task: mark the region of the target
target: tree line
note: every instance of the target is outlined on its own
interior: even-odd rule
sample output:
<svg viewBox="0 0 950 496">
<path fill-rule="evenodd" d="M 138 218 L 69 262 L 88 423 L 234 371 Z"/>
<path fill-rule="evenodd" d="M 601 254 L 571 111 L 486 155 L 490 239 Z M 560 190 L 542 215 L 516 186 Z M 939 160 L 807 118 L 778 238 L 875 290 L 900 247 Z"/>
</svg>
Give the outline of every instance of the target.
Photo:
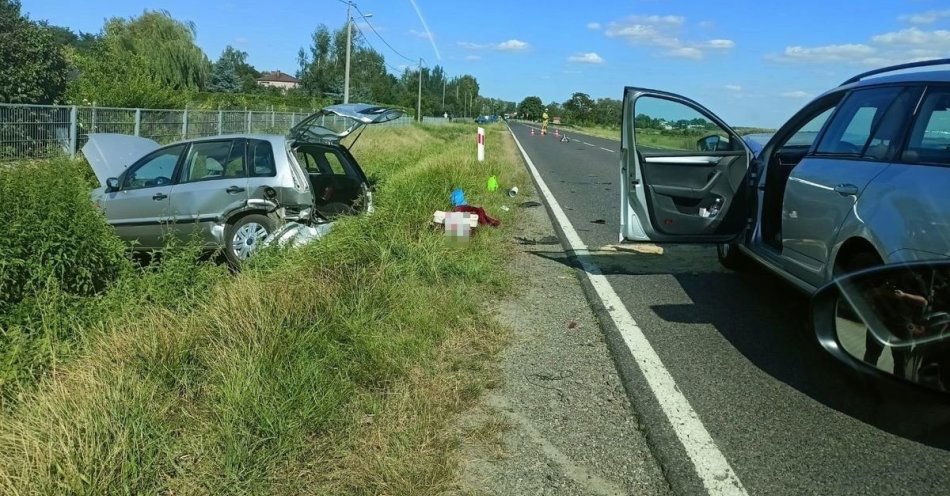
<svg viewBox="0 0 950 496">
<path fill-rule="evenodd" d="M 248 53 L 228 45 L 213 62 L 196 43 L 197 26 L 174 18 L 166 11 L 146 11 L 138 17 L 108 19 L 99 33 L 76 33 L 68 28 L 30 19 L 21 12 L 20 0 L 0 0 L 0 102 L 50 104 L 54 103 L 147 108 L 229 108 L 268 105 L 279 109 L 319 107 L 342 101 L 346 44 L 346 27 L 333 30 L 320 24 L 297 56 L 298 66 L 294 72 L 300 81 L 300 88 L 285 91 L 257 84 L 262 71 L 248 63 Z M 415 114 L 420 67 L 413 63 L 392 70 L 384 56 L 373 48 L 361 31 L 354 29 L 351 56 L 350 101 L 395 105 Z M 476 77 L 466 74 L 449 77 L 442 66 L 422 67 L 422 115 L 474 116 L 483 113 L 514 112 L 515 103 L 482 97 Z"/>
<path fill-rule="evenodd" d="M 596 125 L 608 127 L 616 127 L 620 125 L 622 114 L 622 101 L 610 98 L 601 98 L 594 100 L 588 94 L 580 92 L 574 92 L 570 99 L 560 103 L 555 101 L 545 105 L 538 96 L 530 96 L 521 101 L 517 107 L 517 113 L 520 117 L 533 120 L 540 119 L 545 111 L 551 118 L 558 117 L 563 123 L 583 125 Z"/>
</svg>

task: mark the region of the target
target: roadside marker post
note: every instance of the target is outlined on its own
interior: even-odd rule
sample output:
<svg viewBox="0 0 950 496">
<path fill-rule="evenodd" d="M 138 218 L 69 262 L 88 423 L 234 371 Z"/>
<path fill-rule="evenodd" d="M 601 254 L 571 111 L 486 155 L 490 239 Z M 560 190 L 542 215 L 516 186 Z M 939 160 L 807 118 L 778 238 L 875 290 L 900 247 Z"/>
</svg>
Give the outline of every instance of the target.
<svg viewBox="0 0 950 496">
<path fill-rule="evenodd" d="M 479 127 L 477 130 L 477 161 L 484 161 L 485 153 L 485 132 L 484 128 Z"/>
</svg>

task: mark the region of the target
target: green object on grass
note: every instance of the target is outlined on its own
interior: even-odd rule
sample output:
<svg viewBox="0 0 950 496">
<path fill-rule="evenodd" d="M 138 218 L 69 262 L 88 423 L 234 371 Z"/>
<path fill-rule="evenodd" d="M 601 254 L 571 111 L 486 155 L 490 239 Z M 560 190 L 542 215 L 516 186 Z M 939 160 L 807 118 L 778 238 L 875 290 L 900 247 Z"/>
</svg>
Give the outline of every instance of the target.
<svg viewBox="0 0 950 496">
<path fill-rule="evenodd" d="M 490 176 L 487 182 L 487 187 L 488 191 L 493 192 L 497 190 L 499 186 L 498 183 L 496 176 L 492 175 L 494 176 Z"/>
</svg>

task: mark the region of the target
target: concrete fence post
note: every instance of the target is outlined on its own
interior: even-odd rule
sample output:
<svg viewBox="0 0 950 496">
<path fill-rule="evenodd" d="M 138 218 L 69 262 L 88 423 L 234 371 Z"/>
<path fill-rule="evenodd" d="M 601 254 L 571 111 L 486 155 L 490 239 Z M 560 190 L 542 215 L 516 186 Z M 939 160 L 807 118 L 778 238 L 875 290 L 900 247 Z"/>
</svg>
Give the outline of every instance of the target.
<svg viewBox="0 0 950 496">
<path fill-rule="evenodd" d="M 141 124 L 141 109 L 136 107 L 134 118 L 134 136 L 140 136 Z"/>
<path fill-rule="evenodd" d="M 271 118 L 271 126 L 272 128 L 275 127 L 276 123 L 275 117 L 276 119 L 276 114 L 273 106 L 272 105 Z"/>
<path fill-rule="evenodd" d="M 223 114 L 222 110 L 219 109 L 218 113 L 217 122 L 218 135 L 220 135 L 224 134 L 223 131 Z"/>
<path fill-rule="evenodd" d="M 97 132 L 97 108 L 94 103 L 91 109 L 91 113 L 90 132 L 93 133 Z"/>
<path fill-rule="evenodd" d="M 78 144 L 77 140 L 78 136 L 78 108 L 74 104 L 70 109 L 70 127 L 69 132 L 70 154 L 70 158 L 75 158 L 78 148 Z"/>
<path fill-rule="evenodd" d="M 246 118 L 246 133 L 250 135 L 252 128 L 252 111 L 247 111 Z"/>
<path fill-rule="evenodd" d="M 186 108 L 183 113 L 181 136 L 183 140 L 187 138 L 188 124 L 188 109 Z"/>
</svg>

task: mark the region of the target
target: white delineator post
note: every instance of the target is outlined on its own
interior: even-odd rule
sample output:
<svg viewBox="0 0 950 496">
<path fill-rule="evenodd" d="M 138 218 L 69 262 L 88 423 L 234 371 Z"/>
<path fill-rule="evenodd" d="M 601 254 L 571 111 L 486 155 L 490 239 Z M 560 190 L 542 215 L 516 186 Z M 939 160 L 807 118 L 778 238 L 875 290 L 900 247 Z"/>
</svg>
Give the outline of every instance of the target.
<svg viewBox="0 0 950 496">
<path fill-rule="evenodd" d="M 485 133 L 484 128 L 479 127 L 477 130 L 477 161 L 484 161 L 485 151 Z"/>
</svg>

